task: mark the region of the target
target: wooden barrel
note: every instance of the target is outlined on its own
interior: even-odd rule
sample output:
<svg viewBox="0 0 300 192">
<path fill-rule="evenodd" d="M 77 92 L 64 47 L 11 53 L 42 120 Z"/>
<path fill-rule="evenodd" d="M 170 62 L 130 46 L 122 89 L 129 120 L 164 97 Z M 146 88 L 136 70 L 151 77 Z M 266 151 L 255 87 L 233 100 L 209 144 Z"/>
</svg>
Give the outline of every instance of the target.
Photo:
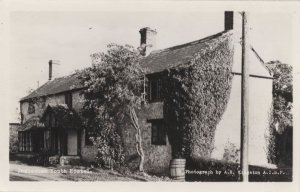
<svg viewBox="0 0 300 192">
<path fill-rule="evenodd" d="M 186 180 L 185 179 L 185 168 L 186 160 L 184 159 L 172 159 L 170 162 L 170 177 L 175 180 L 182 181 Z"/>
</svg>

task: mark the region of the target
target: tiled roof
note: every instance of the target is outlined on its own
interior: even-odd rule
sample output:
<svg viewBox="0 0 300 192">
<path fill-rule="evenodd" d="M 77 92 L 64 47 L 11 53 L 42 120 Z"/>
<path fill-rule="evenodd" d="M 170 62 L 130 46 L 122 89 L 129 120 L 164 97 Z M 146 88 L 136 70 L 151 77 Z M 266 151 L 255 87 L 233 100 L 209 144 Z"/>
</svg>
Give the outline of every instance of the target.
<svg viewBox="0 0 300 192">
<path fill-rule="evenodd" d="M 49 81 L 47 82 L 27 96 L 22 98 L 21 101 L 23 101 L 32 98 L 43 96 L 56 94 L 72 90 L 76 89 L 80 89 L 84 87 L 82 83 L 80 81 L 76 76 L 76 74 L 73 74 L 71 75 L 53 79 L 55 80 Z"/>
<path fill-rule="evenodd" d="M 185 63 L 197 53 L 204 50 L 210 46 L 213 42 L 217 41 L 222 38 L 227 37 L 232 33 L 225 31 L 196 41 L 195 41 L 180 45 L 168 48 L 162 50 L 154 51 L 148 56 L 141 60 L 141 65 L 149 70 L 149 73 L 153 73 L 160 72 L 169 68 L 176 67 L 177 65 Z M 76 74 L 73 75 L 57 78 L 51 81 L 49 81 L 33 92 L 27 96 L 22 98 L 21 101 L 24 101 L 28 99 L 43 96 L 56 94 L 76 89 L 85 88 L 76 77 Z"/>
<path fill-rule="evenodd" d="M 199 40 L 184 44 L 176 46 L 161 50 L 151 52 L 150 54 L 141 61 L 141 65 L 149 70 L 149 73 L 153 73 L 160 72 L 167 69 L 175 67 L 181 64 L 183 64 L 189 61 L 195 54 L 200 52 L 208 48 L 211 44 L 212 43 L 221 39 L 222 38 L 227 37 L 231 35 L 231 32 L 224 31 L 224 32 L 219 33 Z"/>
<path fill-rule="evenodd" d="M 21 125 L 19 131 L 25 131 L 34 130 L 43 129 L 46 127 L 40 122 L 40 118 L 37 116 L 33 116 L 35 117 L 32 117 L 25 122 L 25 123 Z"/>
</svg>

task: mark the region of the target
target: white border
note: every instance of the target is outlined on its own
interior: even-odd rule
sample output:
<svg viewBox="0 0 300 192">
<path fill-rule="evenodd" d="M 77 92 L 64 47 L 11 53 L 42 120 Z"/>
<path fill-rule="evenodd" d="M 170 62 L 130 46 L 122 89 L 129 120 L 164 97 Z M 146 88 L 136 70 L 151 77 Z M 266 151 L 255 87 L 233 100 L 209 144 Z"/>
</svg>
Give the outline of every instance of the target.
<svg viewBox="0 0 300 192">
<path fill-rule="evenodd" d="M 72 191 L 144 191 L 214 191 L 300 191 L 299 179 L 299 142 L 298 140 L 299 132 L 298 128 L 300 117 L 299 111 L 300 107 L 297 97 L 299 95 L 298 84 L 300 77 L 300 63 L 296 65 L 300 60 L 299 42 L 300 42 L 300 15 L 299 2 L 267 2 L 249 1 L 245 2 L 217 1 L 212 2 L 194 1 L 114 1 L 77 0 L 75 1 L 65 0 L 61 1 L 51 0 L 3 1 L 0 1 L 0 36 L 1 60 L 0 69 L 1 73 L 0 77 L 1 83 L 1 102 L 3 102 L 0 112 L 1 121 L 0 158 L 0 191 L 64 191 L 62 190 Z M 193 11 L 212 12 L 226 10 L 247 11 L 256 12 L 267 11 L 290 12 L 294 13 L 293 48 L 294 76 L 294 161 L 293 182 L 281 183 L 277 183 L 273 182 L 269 183 L 265 182 L 259 183 L 236 183 L 224 182 L 220 183 L 208 182 L 182 183 L 168 182 L 152 182 L 148 183 L 128 182 L 49 182 L 9 182 L 8 178 L 9 174 L 8 153 L 8 119 L 6 111 L 11 110 L 7 104 L 6 99 L 9 95 L 10 88 L 8 83 L 10 69 L 9 64 L 9 13 L 15 11 L 103 11 L 101 12 L 119 11 L 124 12 L 139 11 L 143 12 L 152 11 L 169 11 L 176 12 Z"/>
</svg>

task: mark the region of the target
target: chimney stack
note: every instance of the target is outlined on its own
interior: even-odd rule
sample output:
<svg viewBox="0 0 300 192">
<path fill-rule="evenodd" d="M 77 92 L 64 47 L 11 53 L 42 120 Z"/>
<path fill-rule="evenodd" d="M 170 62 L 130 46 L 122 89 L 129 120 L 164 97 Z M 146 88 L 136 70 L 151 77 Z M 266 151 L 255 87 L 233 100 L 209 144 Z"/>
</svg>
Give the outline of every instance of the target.
<svg viewBox="0 0 300 192">
<path fill-rule="evenodd" d="M 58 67 L 60 65 L 60 61 L 58 60 L 49 60 L 49 80 L 51 80 L 55 77 L 59 76 L 59 71 Z M 54 68 L 53 64 L 54 66 L 54 64 L 58 66 L 56 66 L 55 65 L 55 70 Z"/>
<path fill-rule="evenodd" d="M 140 42 L 140 46 L 142 50 L 142 55 L 145 56 L 149 55 L 151 52 L 152 51 L 156 49 L 156 34 L 157 34 L 156 30 L 154 30 L 148 27 L 146 27 L 141 29 L 140 30 L 141 39 Z"/>
<path fill-rule="evenodd" d="M 49 80 L 53 79 L 52 78 L 52 60 L 49 60 Z"/>
<path fill-rule="evenodd" d="M 225 15 L 224 19 L 225 19 L 224 25 L 224 29 L 225 31 L 230 30 L 232 30 L 234 27 L 234 12 L 232 11 L 225 11 Z"/>
</svg>

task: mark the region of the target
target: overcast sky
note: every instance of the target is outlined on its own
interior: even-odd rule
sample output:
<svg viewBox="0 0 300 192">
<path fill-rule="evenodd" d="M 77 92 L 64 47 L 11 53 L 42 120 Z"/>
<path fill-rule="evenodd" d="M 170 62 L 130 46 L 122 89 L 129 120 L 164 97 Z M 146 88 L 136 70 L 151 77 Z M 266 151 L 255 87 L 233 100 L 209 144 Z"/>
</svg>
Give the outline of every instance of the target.
<svg viewBox="0 0 300 192">
<path fill-rule="evenodd" d="M 209 13 L 193 12 L 150 12 L 146 13 L 140 12 L 28 12 L 11 12 L 10 18 L 11 36 L 11 66 L 10 85 L 11 89 L 10 102 L 11 109 L 10 122 L 17 122 L 17 113 L 20 98 L 26 96 L 30 88 L 36 89 L 38 82 L 41 85 L 48 80 L 48 61 L 51 59 L 60 60 L 61 64 L 60 69 L 60 75 L 67 75 L 73 72 L 77 69 L 81 69 L 90 65 L 91 61 L 90 54 L 97 52 L 104 51 L 107 44 L 111 43 L 128 44 L 135 46 L 139 46 L 140 36 L 139 29 L 145 27 L 150 27 L 157 30 L 157 48 L 160 49 L 200 39 L 207 36 L 223 31 L 224 27 L 224 12 Z M 291 51 L 292 39 L 291 35 L 292 29 L 292 19 L 290 14 L 284 13 L 256 13 L 251 15 L 251 35 L 253 39 L 251 43 L 260 55 L 265 61 L 278 60 L 287 63 L 291 62 Z"/>
</svg>

